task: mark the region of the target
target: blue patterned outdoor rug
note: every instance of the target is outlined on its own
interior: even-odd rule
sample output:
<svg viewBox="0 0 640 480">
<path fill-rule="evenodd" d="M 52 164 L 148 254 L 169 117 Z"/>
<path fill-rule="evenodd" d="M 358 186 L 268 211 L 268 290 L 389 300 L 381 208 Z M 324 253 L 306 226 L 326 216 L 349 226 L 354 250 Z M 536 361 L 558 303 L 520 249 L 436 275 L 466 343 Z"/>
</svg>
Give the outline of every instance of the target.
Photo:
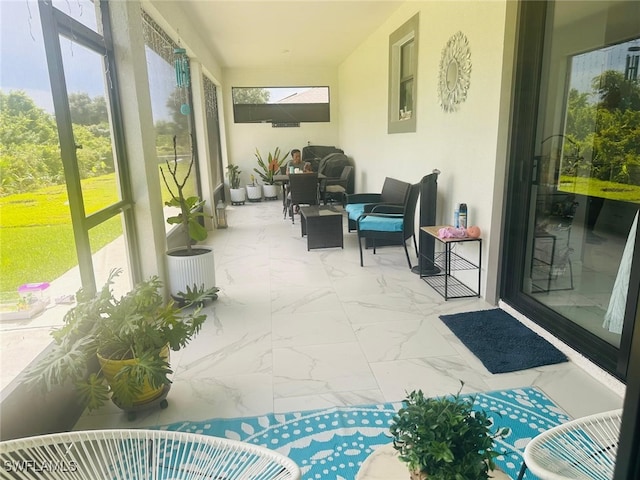
<svg viewBox="0 0 640 480">
<path fill-rule="evenodd" d="M 196 422 L 185 421 L 159 427 L 161 429 L 203 434 L 239 440 L 275 450 L 291 458 L 302 470 L 304 480 L 354 480 L 362 463 L 376 448 L 391 442 L 388 431 L 389 423 L 402 403 L 387 403 L 352 407 L 338 407 L 316 410 L 230 419 L 214 419 Z M 497 465 L 513 478 L 516 478 L 522 462 L 521 454 L 528 441 L 540 433 L 568 420 L 568 416 L 537 388 L 523 388 L 475 394 L 475 409 L 488 411 L 495 427 L 510 427 L 511 433 L 496 445 L 506 453 L 497 458 Z M 531 480 L 537 478 L 527 471 L 526 479 Z"/>
<path fill-rule="evenodd" d="M 481 361 L 488 371 L 494 374 L 517 371 L 545 365 L 557 364 L 568 360 L 566 356 L 550 343 L 503 310 L 499 309 L 491 309 L 478 311 L 446 315 L 441 315 L 440 318 L 445 324 L 476 357 Z"/>
</svg>

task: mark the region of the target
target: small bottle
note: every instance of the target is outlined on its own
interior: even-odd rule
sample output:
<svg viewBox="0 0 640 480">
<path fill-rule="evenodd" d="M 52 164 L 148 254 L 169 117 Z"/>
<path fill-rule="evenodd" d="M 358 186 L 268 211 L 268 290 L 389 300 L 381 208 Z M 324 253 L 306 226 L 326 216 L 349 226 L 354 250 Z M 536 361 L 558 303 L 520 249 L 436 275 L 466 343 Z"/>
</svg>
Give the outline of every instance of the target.
<svg viewBox="0 0 640 480">
<path fill-rule="evenodd" d="M 459 228 L 466 228 L 467 226 L 467 206 L 465 203 L 461 203 L 459 207 Z"/>
<path fill-rule="evenodd" d="M 454 222 L 453 226 L 456 228 L 460 227 L 459 226 L 459 214 L 460 204 L 456 204 L 454 212 Z"/>
</svg>

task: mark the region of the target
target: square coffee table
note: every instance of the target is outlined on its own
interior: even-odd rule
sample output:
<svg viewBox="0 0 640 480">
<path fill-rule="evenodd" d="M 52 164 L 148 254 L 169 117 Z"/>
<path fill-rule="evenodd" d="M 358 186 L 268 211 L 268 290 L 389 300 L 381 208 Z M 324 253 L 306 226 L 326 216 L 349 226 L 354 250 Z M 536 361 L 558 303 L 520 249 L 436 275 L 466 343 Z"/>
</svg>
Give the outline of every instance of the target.
<svg viewBox="0 0 640 480">
<path fill-rule="evenodd" d="M 342 212 L 331 206 L 310 206 L 300 208 L 301 218 L 301 232 L 302 236 L 307 236 L 307 249 L 338 247 L 343 248 L 343 227 Z"/>
</svg>

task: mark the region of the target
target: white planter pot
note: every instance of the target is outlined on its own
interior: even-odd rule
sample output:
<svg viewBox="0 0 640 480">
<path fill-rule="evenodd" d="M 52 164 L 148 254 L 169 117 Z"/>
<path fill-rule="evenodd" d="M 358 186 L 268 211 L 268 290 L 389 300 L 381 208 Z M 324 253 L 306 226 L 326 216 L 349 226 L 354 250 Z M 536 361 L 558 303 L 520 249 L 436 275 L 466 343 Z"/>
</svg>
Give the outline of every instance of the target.
<svg viewBox="0 0 640 480">
<path fill-rule="evenodd" d="M 262 186 L 260 185 L 247 185 L 247 192 L 248 200 L 251 202 L 257 202 L 262 200 Z"/>
<path fill-rule="evenodd" d="M 246 200 L 246 193 L 244 187 L 241 187 L 237 189 L 230 189 L 231 204 L 233 205 L 237 205 L 244 204 Z"/>
<path fill-rule="evenodd" d="M 198 254 L 186 255 L 186 249 L 183 247 L 176 248 L 168 251 L 166 255 L 167 261 L 167 271 L 171 296 L 176 297 L 179 292 L 186 292 L 186 286 L 193 288 L 195 284 L 199 289 L 203 284 L 205 289 L 215 287 L 215 274 L 214 253 L 212 248 L 196 245 L 192 247 L 192 251 Z"/>
<path fill-rule="evenodd" d="M 271 185 L 265 184 L 263 187 L 263 191 L 265 199 L 277 199 L 278 186 L 276 185 Z"/>
</svg>

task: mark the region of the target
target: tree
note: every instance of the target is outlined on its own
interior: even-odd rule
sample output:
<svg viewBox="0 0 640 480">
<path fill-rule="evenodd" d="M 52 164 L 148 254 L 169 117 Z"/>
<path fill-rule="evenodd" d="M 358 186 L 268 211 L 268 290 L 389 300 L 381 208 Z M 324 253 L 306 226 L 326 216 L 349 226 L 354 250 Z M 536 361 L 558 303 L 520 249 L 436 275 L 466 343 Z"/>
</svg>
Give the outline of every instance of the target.
<svg viewBox="0 0 640 480">
<path fill-rule="evenodd" d="M 73 93 L 69 94 L 69 106 L 73 123 L 83 125 L 97 125 L 108 121 L 107 108 L 104 96 L 97 96 L 93 99 L 86 93 Z"/>
<path fill-rule="evenodd" d="M 23 91 L 11 91 L 8 95 L 0 91 L 0 142 L 5 148 L 9 145 L 22 144 L 49 144 L 58 142 L 56 125 L 53 117 L 35 104 L 33 100 Z"/>
<path fill-rule="evenodd" d="M 640 86 L 637 82 L 626 79 L 623 73 L 615 70 L 608 70 L 597 76 L 593 79 L 592 84 L 593 90 L 599 95 L 600 99 L 599 106 L 610 111 L 615 109 L 624 110 L 640 110 Z"/>
<path fill-rule="evenodd" d="M 233 104 L 267 104 L 270 98 L 270 93 L 268 89 L 264 88 L 232 88 L 233 100 Z"/>
</svg>

